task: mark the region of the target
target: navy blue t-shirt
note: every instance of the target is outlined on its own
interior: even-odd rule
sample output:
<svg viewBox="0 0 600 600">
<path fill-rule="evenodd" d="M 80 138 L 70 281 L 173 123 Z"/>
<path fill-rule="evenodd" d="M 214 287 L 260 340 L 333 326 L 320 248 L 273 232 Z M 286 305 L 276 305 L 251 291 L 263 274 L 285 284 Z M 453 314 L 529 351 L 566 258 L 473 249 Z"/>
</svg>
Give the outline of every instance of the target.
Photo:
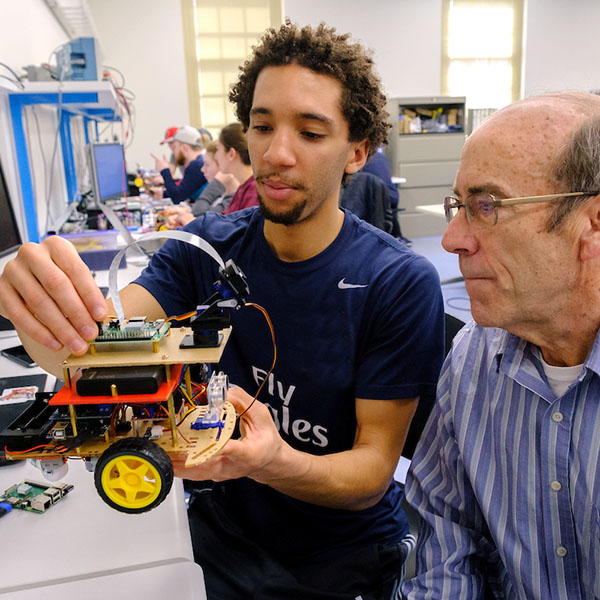
<svg viewBox="0 0 600 600">
<path fill-rule="evenodd" d="M 410 398 L 434 389 L 443 357 L 443 306 L 438 276 L 431 264 L 386 234 L 346 212 L 343 227 L 334 242 L 320 254 L 305 261 L 289 263 L 276 258 L 264 237 L 262 215 L 254 208 L 224 216 L 209 212 L 185 228 L 210 242 L 224 260 L 231 258 L 245 273 L 251 290 L 248 300 L 266 308 L 274 326 L 278 361 L 259 398 L 267 405 L 284 440 L 298 450 L 321 455 L 351 449 L 356 431 L 355 398 L 376 399 Z M 337 552 L 369 543 L 398 543 L 408 528 L 400 505 L 402 493 L 394 481 L 381 501 L 371 508 L 360 511 L 330 509 L 302 502 L 248 479 L 224 482 L 216 496 L 248 535 L 285 560 Z M 168 240 L 136 282 L 149 290 L 169 316 L 191 311 L 213 293 L 212 283 L 218 278 L 218 266 L 212 258 L 191 245 Z M 233 332 L 219 365 L 232 381 L 253 395 L 271 367 L 274 352 L 269 329 L 260 312 L 248 306 L 232 314 Z"/>
</svg>

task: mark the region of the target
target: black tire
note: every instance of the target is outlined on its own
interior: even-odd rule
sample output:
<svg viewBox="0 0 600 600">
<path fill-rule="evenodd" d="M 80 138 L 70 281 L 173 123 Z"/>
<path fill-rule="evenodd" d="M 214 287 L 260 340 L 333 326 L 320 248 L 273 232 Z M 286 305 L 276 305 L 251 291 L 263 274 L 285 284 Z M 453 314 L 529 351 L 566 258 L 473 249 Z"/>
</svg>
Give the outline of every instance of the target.
<svg viewBox="0 0 600 600">
<path fill-rule="evenodd" d="M 117 511 L 132 514 L 137 514 L 149 511 L 159 505 L 167 496 L 171 488 L 173 480 L 173 466 L 167 453 L 152 441 L 140 438 L 124 438 L 116 442 L 106 449 L 96 464 L 94 475 L 95 486 L 102 500 Z M 124 480 L 126 474 L 134 483 Z"/>
</svg>

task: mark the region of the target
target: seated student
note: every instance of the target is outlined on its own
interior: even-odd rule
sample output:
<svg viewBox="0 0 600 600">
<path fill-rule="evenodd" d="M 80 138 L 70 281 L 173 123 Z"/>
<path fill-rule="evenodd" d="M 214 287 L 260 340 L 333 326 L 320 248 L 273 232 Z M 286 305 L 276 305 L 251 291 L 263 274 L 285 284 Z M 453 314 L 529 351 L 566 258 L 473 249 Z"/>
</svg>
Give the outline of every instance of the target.
<svg viewBox="0 0 600 600">
<path fill-rule="evenodd" d="M 192 205 L 185 202 L 168 208 L 163 214 L 166 220 L 165 224 L 168 229 L 184 226 L 195 218 L 209 211 L 221 213 L 227 208 L 233 195 L 240 185 L 233 175 L 221 173 L 215 157 L 217 149 L 216 142 L 210 142 L 206 149 L 202 170 L 209 183 L 200 196 Z"/>
<path fill-rule="evenodd" d="M 256 185 L 250 163 L 247 140 L 241 124 L 233 123 L 226 126 L 221 131 L 217 143 L 217 151 L 215 156 L 222 173 L 233 175 L 241 184 L 235 193 L 227 209 L 223 211 L 225 215 L 246 208 L 259 205 Z"/>
<path fill-rule="evenodd" d="M 200 135 L 201 141 L 203 148 L 202 153 L 203 157 L 206 153 L 206 148 L 213 140 L 212 134 L 208 130 L 204 128 L 198 128 L 198 132 Z"/>
<path fill-rule="evenodd" d="M 173 151 L 173 137 L 179 128 L 180 127 L 169 127 L 165 132 L 164 138 L 160 143 L 160 145 L 167 144 L 171 152 L 168 162 L 169 162 L 169 169 L 173 177 L 177 180 L 176 173 L 178 168 Z M 164 180 L 161 175 L 157 175 L 152 181 L 153 186 L 161 186 L 164 184 Z"/>
<path fill-rule="evenodd" d="M 392 228 L 390 233 L 401 241 L 406 245 L 410 246 L 413 242 L 403 236 L 401 230 L 397 214 L 399 201 L 399 193 L 397 187 L 392 181 L 392 175 L 389 162 L 383 151 L 381 146 L 367 162 L 361 171 L 370 173 L 380 178 L 387 186 L 392 213 Z"/>
<path fill-rule="evenodd" d="M 370 158 L 360 171 L 370 173 L 380 178 L 386 185 L 388 192 L 391 208 L 394 209 L 398 208 L 399 195 L 397 187 L 392 181 L 392 176 L 389 162 L 383 151 L 380 147 Z"/>
<path fill-rule="evenodd" d="M 169 197 L 175 205 L 186 199 L 195 200 L 200 194 L 207 182 L 202 170 L 203 162 L 202 152 L 203 148 L 201 135 L 198 130 L 190 126 L 185 126 L 178 129 L 172 138 L 166 139 L 167 143 L 171 142 L 177 165 L 184 166 L 184 176 L 178 185 L 174 180 L 169 169 L 169 164 L 165 157 L 159 157 L 152 155 L 155 161 L 155 168 L 159 171 L 164 181 L 164 190 L 160 188 L 151 188 L 150 192 L 153 197 Z"/>
<path fill-rule="evenodd" d="M 387 188 L 384 183 L 379 177 L 361 170 L 352 176 L 342 189 L 340 200 L 340 206 L 349 210 L 365 221 L 390 234 L 394 226 L 392 225 L 393 216 Z"/>
</svg>

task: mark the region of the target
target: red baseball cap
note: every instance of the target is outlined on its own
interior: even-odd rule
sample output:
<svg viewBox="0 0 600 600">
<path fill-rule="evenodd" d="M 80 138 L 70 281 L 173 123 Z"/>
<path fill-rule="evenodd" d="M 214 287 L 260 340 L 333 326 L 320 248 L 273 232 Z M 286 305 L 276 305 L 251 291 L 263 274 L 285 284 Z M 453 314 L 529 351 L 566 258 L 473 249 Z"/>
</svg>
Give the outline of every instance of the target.
<svg viewBox="0 0 600 600">
<path fill-rule="evenodd" d="M 177 127 L 170 127 L 166 130 L 164 139 L 160 142 L 161 145 L 167 142 L 170 142 L 179 128 Z"/>
</svg>

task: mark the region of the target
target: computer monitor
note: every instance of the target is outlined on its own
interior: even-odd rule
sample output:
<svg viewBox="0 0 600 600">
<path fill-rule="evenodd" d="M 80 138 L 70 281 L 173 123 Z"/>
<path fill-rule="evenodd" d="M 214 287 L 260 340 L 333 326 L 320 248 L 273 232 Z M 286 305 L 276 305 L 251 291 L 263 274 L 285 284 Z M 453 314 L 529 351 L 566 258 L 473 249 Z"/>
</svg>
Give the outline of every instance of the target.
<svg viewBox="0 0 600 600">
<path fill-rule="evenodd" d="M 13 209 L 1 163 L 0 164 L 0 215 L 3 215 L 0 219 L 0 257 L 7 255 L 16 250 L 21 245 L 22 240 Z"/>
<path fill-rule="evenodd" d="M 122 144 L 116 143 L 93 143 L 88 145 L 88 153 L 91 171 L 92 189 L 95 201 L 105 203 L 112 200 L 122 198 L 127 192 L 127 179 L 124 153 Z"/>
</svg>

